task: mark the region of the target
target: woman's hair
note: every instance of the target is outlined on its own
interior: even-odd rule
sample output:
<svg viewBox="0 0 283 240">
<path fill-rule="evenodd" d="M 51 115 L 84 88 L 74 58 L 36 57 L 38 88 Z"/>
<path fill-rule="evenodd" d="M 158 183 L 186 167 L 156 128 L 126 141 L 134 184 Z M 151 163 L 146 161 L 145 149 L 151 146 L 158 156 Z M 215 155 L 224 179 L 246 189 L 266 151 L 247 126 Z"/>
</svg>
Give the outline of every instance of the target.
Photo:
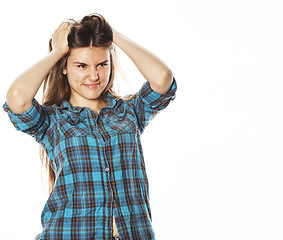
<svg viewBox="0 0 283 240">
<path fill-rule="evenodd" d="M 114 46 L 112 45 L 113 39 L 113 32 L 111 27 L 107 21 L 99 14 L 92 14 L 84 17 L 82 20 L 78 21 L 71 20 L 73 24 L 68 35 L 68 44 L 70 51 L 72 48 L 89 47 L 104 47 L 109 49 L 110 53 L 110 59 L 111 71 L 108 84 L 105 89 L 101 94 L 101 97 L 104 98 L 106 93 L 109 92 L 116 95 L 113 89 L 113 84 L 115 72 L 115 62 L 116 55 Z M 43 95 L 42 104 L 45 106 L 51 106 L 55 104 L 59 105 L 63 100 L 69 100 L 71 92 L 67 77 L 63 72 L 66 67 L 69 51 L 65 56 L 56 63 L 45 78 L 43 88 Z M 41 158 L 42 162 L 46 167 L 49 177 L 49 192 L 52 191 L 55 181 L 55 173 L 44 150 L 41 147 Z M 49 51 L 52 52 L 52 39 L 49 40 Z"/>
</svg>

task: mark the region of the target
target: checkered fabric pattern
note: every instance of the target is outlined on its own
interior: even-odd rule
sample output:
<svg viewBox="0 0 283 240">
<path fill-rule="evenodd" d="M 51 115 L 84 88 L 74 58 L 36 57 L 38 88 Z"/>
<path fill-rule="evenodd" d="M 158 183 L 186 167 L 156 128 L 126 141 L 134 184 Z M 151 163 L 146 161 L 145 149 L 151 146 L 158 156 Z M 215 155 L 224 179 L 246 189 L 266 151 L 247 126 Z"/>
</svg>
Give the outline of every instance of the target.
<svg viewBox="0 0 283 240">
<path fill-rule="evenodd" d="M 107 94 L 108 106 L 101 109 L 99 115 L 87 107 L 72 107 L 66 99 L 58 106 L 42 106 L 34 99 L 33 104 L 29 110 L 20 114 L 13 114 L 5 102 L 3 108 L 8 114 L 15 128 L 32 136 L 45 150 L 49 157 L 56 176 L 54 188 L 45 205 L 41 217 L 43 230 L 35 239 L 72 239 L 81 240 L 85 239 L 108 240 L 112 239 L 112 225 L 114 216 L 120 239 L 136 239 L 140 240 L 155 239 L 151 221 L 151 212 L 149 202 L 148 182 L 141 143 L 140 135 L 153 117 L 168 105 L 170 101 L 174 99 L 177 88 L 175 78 L 168 94 L 159 94 L 152 90 L 148 82 L 144 84 L 140 91 L 127 100 L 116 98 L 112 94 Z"/>
</svg>

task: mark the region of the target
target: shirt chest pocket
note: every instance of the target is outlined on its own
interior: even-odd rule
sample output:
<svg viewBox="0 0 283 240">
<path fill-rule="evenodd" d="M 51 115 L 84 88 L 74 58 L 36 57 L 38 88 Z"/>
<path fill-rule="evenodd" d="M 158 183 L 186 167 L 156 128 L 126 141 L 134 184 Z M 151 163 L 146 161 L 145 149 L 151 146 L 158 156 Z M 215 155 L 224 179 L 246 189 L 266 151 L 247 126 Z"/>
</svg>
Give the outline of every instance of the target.
<svg viewBox="0 0 283 240">
<path fill-rule="evenodd" d="M 104 121 L 104 125 L 108 126 L 111 129 L 118 133 L 133 133 L 137 132 L 137 127 L 136 127 L 134 114 L 126 108 L 125 108 L 121 106 L 119 107 L 111 110 L 106 116 Z"/>
<path fill-rule="evenodd" d="M 61 120 L 60 119 L 59 126 L 60 130 L 63 137 L 66 138 L 77 137 L 89 135 L 89 132 L 86 125 L 82 122 L 76 123 L 75 124 L 69 121 Z"/>
</svg>

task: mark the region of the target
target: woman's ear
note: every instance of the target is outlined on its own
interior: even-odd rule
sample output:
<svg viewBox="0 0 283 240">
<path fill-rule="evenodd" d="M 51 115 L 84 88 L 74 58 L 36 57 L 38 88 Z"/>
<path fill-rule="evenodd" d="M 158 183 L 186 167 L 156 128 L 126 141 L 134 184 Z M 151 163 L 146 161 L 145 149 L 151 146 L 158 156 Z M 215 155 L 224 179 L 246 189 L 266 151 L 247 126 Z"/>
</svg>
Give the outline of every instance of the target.
<svg viewBox="0 0 283 240">
<path fill-rule="evenodd" d="M 65 69 L 63 69 L 63 74 L 66 75 L 67 74 L 67 70 Z"/>
</svg>

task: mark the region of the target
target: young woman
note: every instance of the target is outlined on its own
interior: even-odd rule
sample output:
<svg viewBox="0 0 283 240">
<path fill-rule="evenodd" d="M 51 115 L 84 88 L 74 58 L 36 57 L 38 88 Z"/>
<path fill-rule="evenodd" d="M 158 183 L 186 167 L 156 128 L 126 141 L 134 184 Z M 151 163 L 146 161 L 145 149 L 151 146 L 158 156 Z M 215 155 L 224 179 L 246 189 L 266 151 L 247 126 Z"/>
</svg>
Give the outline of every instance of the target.
<svg viewBox="0 0 283 240">
<path fill-rule="evenodd" d="M 140 138 L 140 135 L 153 116 L 166 107 L 175 96 L 176 83 L 169 68 L 155 56 L 143 48 L 114 30 L 110 26 L 100 14 L 92 14 L 79 21 L 63 22 L 54 33 L 50 42 L 50 53 L 16 79 L 7 92 L 7 99 L 4 107 L 16 129 L 33 136 L 46 153 L 51 187 L 51 193 L 41 215 L 43 230 L 35 239 L 98 239 L 155 239 L 151 223 L 148 184 Z M 127 98 L 118 97 L 113 90 L 113 83 L 115 75 L 114 44 L 123 50 L 135 64 L 147 81 L 137 93 Z M 34 98 L 43 81 L 44 85 L 43 105 L 39 104 Z"/>
</svg>

